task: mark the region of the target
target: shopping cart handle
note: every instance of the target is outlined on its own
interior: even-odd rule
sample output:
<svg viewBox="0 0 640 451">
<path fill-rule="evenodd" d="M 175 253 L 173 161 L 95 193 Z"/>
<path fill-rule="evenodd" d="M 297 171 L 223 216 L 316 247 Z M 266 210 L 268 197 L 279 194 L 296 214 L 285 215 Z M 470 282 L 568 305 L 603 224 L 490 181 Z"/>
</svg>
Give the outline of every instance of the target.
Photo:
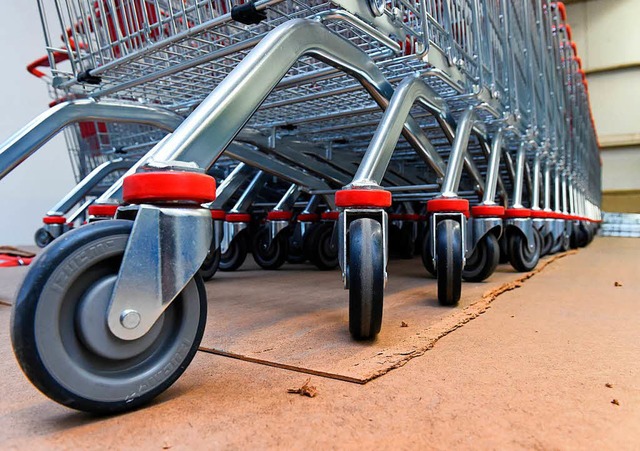
<svg viewBox="0 0 640 451">
<path fill-rule="evenodd" d="M 28 64 L 26 68 L 28 72 L 35 76 L 39 78 L 43 78 L 46 74 L 38 69 L 42 67 L 50 67 L 50 62 L 49 57 L 50 56 L 46 55 Z M 66 52 L 53 51 L 52 55 L 55 63 L 59 63 L 65 61 L 69 59 L 69 54 Z"/>
<path fill-rule="evenodd" d="M 573 41 L 571 41 L 571 46 L 575 55 L 577 56 L 578 53 L 577 48 L 577 44 Z"/>
<path fill-rule="evenodd" d="M 552 5 L 556 7 L 561 17 L 562 21 L 566 21 L 567 17 L 566 7 L 564 3 L 562 2 L 556 2 L 552 4 Z"/>
</svg>

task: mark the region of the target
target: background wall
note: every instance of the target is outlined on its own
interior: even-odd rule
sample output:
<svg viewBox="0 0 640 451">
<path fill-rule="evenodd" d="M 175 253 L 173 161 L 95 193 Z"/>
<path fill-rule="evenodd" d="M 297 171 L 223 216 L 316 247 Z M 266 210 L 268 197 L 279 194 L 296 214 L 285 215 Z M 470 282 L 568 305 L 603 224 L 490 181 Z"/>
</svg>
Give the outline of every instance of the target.
<svg viewBox="0 0 640 451">
<path fill-rule="evenodd" d="M 37 115 L 47 109 L 50 100 L 45 84 L 28 73 L 25 68 L 28 63 L 45 54 L 43 36 L 36 1 L 5 1 L 0 16 L 0 53 L 1 57 L 0 88 L 0 143 L 4 141 Z M 61 135 L 49 143 L 0 182 L 0 244 L 33 245 L 33 234 L 40 225 L 44 214 L 75 185 L 64 140 Z"/>
<path fill-rule="evenodd" d="M 640 28 L 637 23 L 640 16 L 640 0 L 574 0 L 568 2 L 568 19 L 573 31 L 573 40 L 577 43 L 578 53 L 582 60 L 587 76 L 592 107 L 601 146 L 601 154 L 603 162 L 603 208 L 608 211 L 640 212 Z"/>
</svg>

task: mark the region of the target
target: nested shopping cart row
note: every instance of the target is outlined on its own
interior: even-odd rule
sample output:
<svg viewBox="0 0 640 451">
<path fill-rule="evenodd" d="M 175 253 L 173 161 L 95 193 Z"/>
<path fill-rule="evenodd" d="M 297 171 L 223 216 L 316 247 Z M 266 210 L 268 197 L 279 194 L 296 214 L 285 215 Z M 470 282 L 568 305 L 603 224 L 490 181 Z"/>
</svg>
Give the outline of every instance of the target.
<svg viewBox="0 0 640 451">
<path fill-rule="evenodd" d="M 261 268 L 277 269 L 287 262 L 311 261 L 320 269 L 339 267 L 349 299 L 349 330 L 355 340 L 373 339 L 381 331 L 388 258 L 421 256 L 426 270 L 437 278 L 438 301 L 447 306 L 458 303 L 463 280 L 481 281 L 491 276 L 502 257 L 520 271 L 532 270 L 542 255 L 585 245 L 593 238 L 600 218 L 600 163 L 586 80 L 562 4 L 543 0 L 339 0 L 331 1 L 268 0 L 237 4 L 208 0 L 60 0 L 40 5 L 47 55 L 29 67 L 45 77 L 55 98 L 64 99 L 4 143 L 0 155 L 0 177 L 6 174 L 65 126 L 79 185 L 48 213 L 39 238 L 48 245 L 18 293 L 13 346 L 27 376 L 52 399 L 77 409 L 106 412 L 136 407 L 162 392 L 181 374 L 198 347 L 207 313 L 202 278 L 211 279 L 217 270 L 237 270 L 250 251 Z M 44 309 L 54 317 L 55 327 L 46 322 Z M 95 378 L 110 389 L 96 391 Z"/>
</svg>

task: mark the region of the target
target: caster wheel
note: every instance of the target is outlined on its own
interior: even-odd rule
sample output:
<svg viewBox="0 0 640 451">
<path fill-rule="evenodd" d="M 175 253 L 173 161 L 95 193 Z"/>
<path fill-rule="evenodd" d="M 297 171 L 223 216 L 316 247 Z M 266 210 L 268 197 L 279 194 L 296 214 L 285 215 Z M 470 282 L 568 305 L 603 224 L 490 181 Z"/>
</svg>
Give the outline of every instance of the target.
<svg viewBox="0 0 640 451">
<path fill-rule="evenodd" d="M 570 249 L 576 249 L 580 247 L 585 247 L 588 243 L 588 233 L 582 223 L 577 225 L 573 225 L 572 230 L 570 237 Z"/>
<path fill-rule="evenodd" d="M 576 229 L 577 230 L 576 243 L 578 247 L 586 247 L 588 244 L 590 240 L 589 236 L 589 232 L 586 226 L 582 223 L 580 223 Z"/>
<path fill-rule="evenodd" d="M 534 248 L 531 250 L 527 244 L 527 238 L 519 231 L 513 231 L 509 234 L 508 241 L 510 262 L 515 269 L 519 272 L 527 272 L 532 270 L 537 266 L 540 256 L 541 242 L 540 233 L 534 228 Z"/>
<path fill-rule="evenodd" d="M 381 328 L 383 308 L 384 269 L 382 226 L 378 221 L 368 218 L 361 218 L 352 222 L 349 227 L 349 264 L 348 268 L 349 298 L 349 329 L 353 338 L 357 340 L 366 340 L 375 338 Z"/>
<path fill-rule="evenodd" d="M 578 247 L 578 242 L 577 244 L 578 239 L 577 236 L 579 232 L 575 229 L 578 229 L 574 226 L 570 235 L 569 244 L 570 248 L 573 249 L 577 249 Z"/>
<path fill-rule="evenodd" d="M 400 235 L 400 228 L 394 224 L 390 222 L 388 226 L 388 234 L 389 256 L 390 258 L 394 258 L 399 257 Z"/>
<path fill-rule="evenodd" d="M 413 239 L 413 229 L 412 224 L 405 223 L 399 230 L 398 241 L 398 257 L 402 259 L 412 259 L 415 253 L 415 243 Z"/>
<path fill-rule="evenodd" d="M 204 281 L 208 281 L 212 279 L 217 271 L 220 265 L 221 257 L 221 252 L 219 247 L 215 250 L 211 249 L 207 255 L 199 271 L 200 275 Z"/>
<path fill-rule="evenodd" d="M 334 242 L 333 235 L 334 223 L 321 223 L 312 228 L 305 239 L 305 253 L 308 260 L 321 270 L 328 270 L 335 269 L 338 265 L 338 252 L 337 243 Z"/>
<path fill-rule="evenodd" d="M 551 253 L 563 252 L 569 250 L 570 248 L 570 240 L 569 236 L 563 233 L 556 241 L 551 251 Z"/>
<path fill-rule="evenodd" d="M 506 233 L 503 232 L 499 240 L 498 239 L 500 253 L 499 260 L 499 264 L 502 264 L 509 263 L 508 242 L 507 238 Z"/>
<path fill-rule="evenodd" d="M 571 248 L 570 243 L 570 235 L 564 234 L 564 232 L 560 239 L 560 250 L 563 251 L 567 251 Z"/>
<path fill-rule="evenodd" d="M 244 235 L 241 233 L 232 240 L 226 252 L 221 255 L 219 267 L 220 271 L 234 271 L 241 267 L 245 260 L 248 252 L 247 246 Z"/>
<path fill-rule="evenodd" d="M 280 268 L 285 263 L 288 251 L 287 246 L 289 238 L 282 233 L 276 236 L 269 245 L 268 240 L 270 231 L 268 227 L 261 227 L 254 236 L 252 247 L 254 259 L 258 265 L 264 269 L 271 270 L 275 270 Z"/>
<path fill-rule="evenodd" d="M 54 239 L 52 235 L 44 228 L 39 228 L 34 235 L 34 239 L 37 246 L 41 248 L 44 248 L 51 243 Z"/>
<path fill-rule="evenodd" d="M 423 234 L 422 245 L 422 249 L 421 256 L 423 265 L 427 271 L 432 277 L 436 277 L 436 269 L 434 265 L 433 260 L 430 234 L 427 232 Z"/>
<path fill-rule="evenodd" d="M 414 256 L 418 255 L 422 255 L 423 246 L 427 228 L 423 222 L 418 222 L 417 226 L 417 230 L 416 239 L 414 245 Z"/>
<path fill-rule="evenodd" d="M 302 249 L 295 248 L 290 245 L 288 247 L 289 250 L 286 259 L 287 262 L 293 264 L 301 264 L 306 261 L 306 257 Z"/>
<path fill-rule="evenodd" d="M 587 245 L 591 243 L 595 237 L 596 231 L 593 227 L 588 227 L 588 238 Z"/>
<path fill-rule="evenodd" d="M 461 296 L 463 244 L 460 224 L 457 221 L 449 219 L 445 219 L 438 222 L 436 226 L 436 263 L 438 294 L 438 300 L 441 305 L 452 306 L 457 304 Z"/>
<path fill-rule="evenodd" d="M 489 233 L 482 238 L 477 244 L 475 248 L 467 260 L 462 273 L 462 278 L 467 281 L 472 282 L 481 282 L 491 276 L 497 267 L 499 260 L 500 252 L 498 240 L 493 234 Z"/>
<path fill-rule="evenodd" d="M 542 246 L 540 251 L 540 255 L 541 257 L 552 253 L 552 249 L 554 246 L 554 241 L 553 234 L 549 233 L 543 237 L 541 237 Z"/>
<path fill-rule="evenodd" d="M 25 374 L 39 390 L 54 401 L 74 409 L 101 414 L 109 414 L 134 409 L 148 402 L 171 386 L 184 371 L 194 357 L 203 334 L 206 320 L 206 295 L 201 278 L 196 274 L 174 301 L 170 304 L 149 332 L 138 340 L 124 341 L 112 335 L 107 325 L 106 316 L 124 253 L 133 225 L 132 221 L 112 220 L 94 223 L 69 232 L 46 249 L 32 265 L 17 295 L 11 326 L 11 336 L 15 355 Z"/>
</svg>

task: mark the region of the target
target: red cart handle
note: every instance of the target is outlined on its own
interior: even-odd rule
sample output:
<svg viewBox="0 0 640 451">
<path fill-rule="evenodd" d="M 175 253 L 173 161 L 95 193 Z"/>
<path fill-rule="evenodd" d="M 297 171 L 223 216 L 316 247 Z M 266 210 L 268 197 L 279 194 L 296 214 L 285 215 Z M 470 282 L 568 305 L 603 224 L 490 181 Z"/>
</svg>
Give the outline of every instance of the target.
<svg viewBox="0 0 640 451">
<path fill-rule="evenodd" d="M 27 65 L 26 69 L 30 73 L 38 78 L 42 78 L 46 76 L 46 74 L 38 69 L 42 67 L 50 67 L 50 62 L 49 57 L 50 56 L 46 55 L 34 61 Z M 65 61 L 69 60 L 69 55 L 67 52 L 54 51 L 52 54 L 55 64 Z"/>
</svg>

